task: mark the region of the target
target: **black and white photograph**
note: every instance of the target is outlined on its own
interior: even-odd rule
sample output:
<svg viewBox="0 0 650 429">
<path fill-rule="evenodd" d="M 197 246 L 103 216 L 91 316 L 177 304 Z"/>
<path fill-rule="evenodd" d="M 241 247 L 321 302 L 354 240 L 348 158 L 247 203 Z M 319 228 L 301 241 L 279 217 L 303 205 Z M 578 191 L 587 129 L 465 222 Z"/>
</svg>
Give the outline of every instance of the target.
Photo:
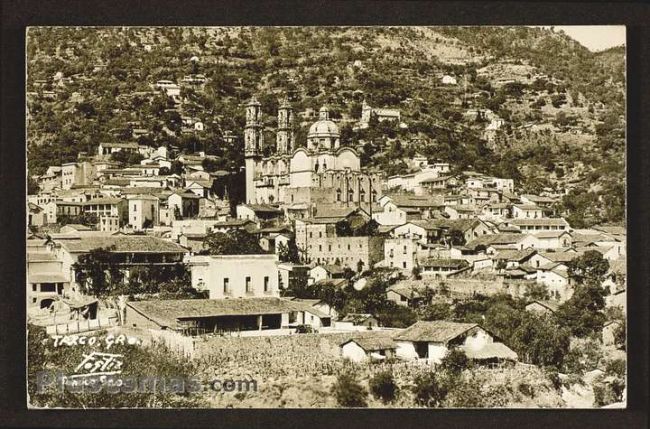
<svg viewBox="0 0 650 429">
<path fill-rule="evenodd" d="M 30 409 L 166 408 L 179 409 L 267 408 L 622 409 L 627 407 L 626 32 L 625 25 L 549 26 L 33 26 L 25 30 L 25 67 L 27 183 L 26 225 L 26 292 L 26 406 Z"/>
</svg>

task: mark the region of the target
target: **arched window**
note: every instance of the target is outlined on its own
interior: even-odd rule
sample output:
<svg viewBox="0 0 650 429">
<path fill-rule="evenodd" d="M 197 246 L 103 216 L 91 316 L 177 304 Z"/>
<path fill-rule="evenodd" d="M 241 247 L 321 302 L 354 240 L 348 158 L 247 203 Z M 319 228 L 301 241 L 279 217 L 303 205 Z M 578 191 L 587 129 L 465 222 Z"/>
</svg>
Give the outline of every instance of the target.
<svg viewBox="0 0 650 429">
<path fill-rule="evenodd" d="M 354 196 L 354 193 L 352 189 L 350 189 L 352 188 L 348 189 L 348 201 L 352 201 Z"/>
<path fill-rule="evenodd" d="M 366 201 L 365 200 L 366 194 L 365 190 L 361 189 L 359 197 L 359 200 L 362 202 Z"/>
<path fill-rule="evenodd" d="M 336 200 L 337 202 L 341 202 L 341 189 L 337 189 L 336 192 Z"/>
</svg>

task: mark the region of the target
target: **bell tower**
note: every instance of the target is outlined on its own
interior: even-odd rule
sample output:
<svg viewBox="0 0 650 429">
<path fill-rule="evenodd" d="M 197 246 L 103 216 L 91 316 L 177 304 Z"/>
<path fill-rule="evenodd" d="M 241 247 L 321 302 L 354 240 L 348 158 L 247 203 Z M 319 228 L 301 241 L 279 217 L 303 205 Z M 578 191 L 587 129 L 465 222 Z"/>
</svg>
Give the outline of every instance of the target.
<svg viewBox="0 0 650 429">
<path fill-rule="evenodd" d="M 246 192 L 246 202 L 252 204 L 256 202 L 256 194 L 254 182 L 258 163 L 261 161 L 261 151 L 263 144 L 263 135 L 262 130 L 263 126 L 261 118 L 261 105 L 254 96 L 246 105 L 246 122 L 244 134 L 245 148 Z"/>
<path fill-rule="evenodd" d="M 276 137 L 276 153 L 279 155 L 283 155 L 291 153 L 294 149 L 294 129 L 293 131 L 294 114 L 293 109 L 286 98 L 285 98 L 280 105 L 278 109 L 278 129 Z"/>
</svg>

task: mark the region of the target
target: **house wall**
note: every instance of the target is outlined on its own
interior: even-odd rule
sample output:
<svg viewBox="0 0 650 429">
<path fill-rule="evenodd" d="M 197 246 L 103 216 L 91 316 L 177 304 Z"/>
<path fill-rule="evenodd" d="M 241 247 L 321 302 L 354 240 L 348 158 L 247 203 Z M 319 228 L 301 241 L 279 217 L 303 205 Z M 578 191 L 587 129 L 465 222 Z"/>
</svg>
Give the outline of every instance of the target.
<svg viewBox="0 0 650 429">
<path fill-rule="evenodd" d="M 158 215 L 159 205 L 157 199 L 132 199 L 128 201 L 129 224 L 138 230 L 143 229 L 144 227 L 145 221 L 150 220 L 153 225 L 157 225 L 159 217 Z"/>
<path fill-rule="evenodd" d="M 428 343 L 428 359 L 429 363 L 439 364 L 448 352 L 448 348 L 444 344 L 434 343 Z"/>
<path fill-rule="evenodd" d="M 386 296 L 387 294 L 387 300 L 392 301 L 398 305 L 403 306 L 408 306 L 408 299 L 397 293 L 391 290 L 388 290 Z"/>
<path fill-rule="evenodd" d="M 407 220 L 407 216 L 406 212 L 400 209 L 392 203 L 390 202 L 383 206 L 383 211 L 379 212 L 373 212 L 372 217 L 375 221 L 381 225 L 400 225 L 405 224 Z"/>
<path fill-rule="evenodd" d="M 546 285 L 551 296 L 551 298 L 555 299 L 561 302 L 568 300 L 572 294 L 572 290 L 569 286 L 567 279 L 551 271 L 537 270 L 537 282 Z"/>
<path fill-rule="evenodd" d="M 417 245 L 414 240 L 406 238 L 392 238 L 384 240 L 384 264 L 388 267 L 411 271 L 415 265 L 417 249 Z"/>
<path fill-rule="evenodd" d="M 417 359 L 418 357 L 417 353 L 415 349 L 414 343 L 407 341 L 396 341 L 396 357 L 407 360 Z"/>
<path fill-rule="evenodd" d="M 309 277 L 311 281 L 316 282 L 330 278 L 327 271 L 324 267 L 320 266 L 319 266 L 312 268 L 309 273 Z"/>
<path fill-rule="evenodd" d="M 193 287 L 199 290 L 208 290 L 210 299 L 250 297 L 279 296 L 277 255 L 214 255 L 206 256 L 192 256 L 189 261 Z M 246 277 L 250 277 L 250 292 L 246 291 Z M 224 280 L 227 279 L 229 293 L 224 293 Z M 268 291 L 264 291 L 265 278 L 267 278 Z"/>
<path fill-rule="evenodd" d="M 359 345 L 354 342 L 348 342 L 343 346 L 341 351 L 344 358 L 347 358 L 354 362 L 360 362 L 367 361 L 369 358 L 366 353 Z"/>
<path fill-rule="evenodd" d="M 356 271 L 358 262 L 362 261 L 364 270 L 373 267 L 373 265 L 383 259 L 383 238 L 379 237 L 325 237 L 316 239 L 308 240 L 307 249 L 307 256 L 312 263 L 323 264 L 335 264 L 338 262 L 340 266 L 349 268 Z"/>
<path fill-rule="evenodd" d="M 433 231 L 429 233 L 428 231 L 421 227 L 411 223 L 407 223 L 399 226 L 393 230 L 393 235 L 403 237 L 413 237 L 417 236 L 420 237 L 418 241 L 424 244 L 431 243 L 435 241 L 436 235 Z"/>
</svg>

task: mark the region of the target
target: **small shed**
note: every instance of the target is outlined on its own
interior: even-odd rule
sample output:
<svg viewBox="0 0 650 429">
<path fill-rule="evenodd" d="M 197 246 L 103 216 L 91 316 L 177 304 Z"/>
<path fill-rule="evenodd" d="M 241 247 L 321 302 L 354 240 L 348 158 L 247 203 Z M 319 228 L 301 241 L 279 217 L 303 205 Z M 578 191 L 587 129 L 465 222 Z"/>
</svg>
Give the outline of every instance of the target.
<svg viewBox="0 0 650 429">
<path fill-rule="evenodd" d="M 350 339 L 340 344 L 341 352 L 342 356 L 349 359 L 354 362 L 359 362 L 371 360 L 383 360 L 395 357 L 396 343 L 389 337 L 361 337 Z"/>
<path fill-rule="evenodd" d="M 531 312 L 543 314 L 554 313 L 558 310 L 559 306 L 558 302 L 543 300 L 536 300 L 526 305 L 525 310 Z"/>
<path fill-rule="evenodd" d="M 370 328 L 378 327 L 379 325 L 378 320 L 370 314 L 354 313 L 348 313 L 342 320 L 342 322 L 352 323 L 353 326 L 364 326 Z"/>
</svg>

